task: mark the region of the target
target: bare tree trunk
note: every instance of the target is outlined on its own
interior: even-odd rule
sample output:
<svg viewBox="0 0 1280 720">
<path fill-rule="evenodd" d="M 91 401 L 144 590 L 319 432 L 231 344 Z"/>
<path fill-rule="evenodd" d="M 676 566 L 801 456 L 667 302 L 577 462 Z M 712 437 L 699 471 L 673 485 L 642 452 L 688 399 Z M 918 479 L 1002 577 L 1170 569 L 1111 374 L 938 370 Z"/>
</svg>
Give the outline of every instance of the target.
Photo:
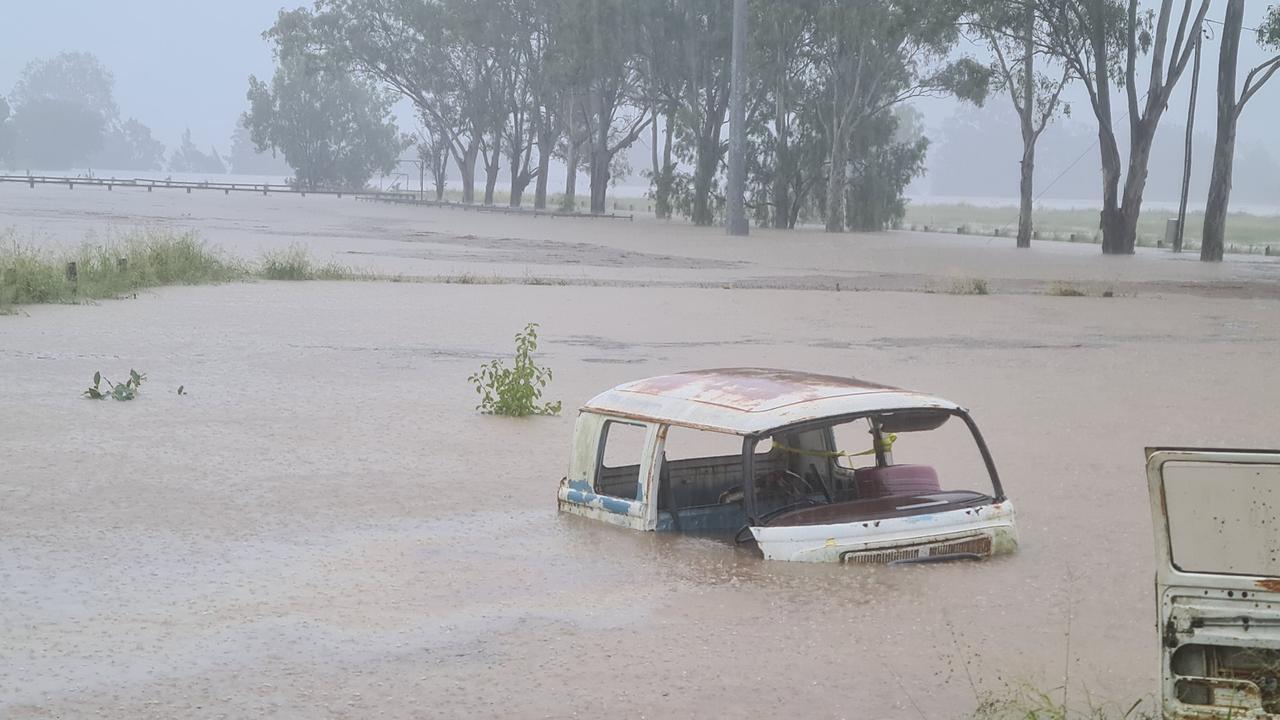
<svg viewBox="0 0 1280 720">
<path fill-rule="evenodd" d="M 475 203 L 475 167 L 478 154 L 478 145 L 473 141 L 465 150 L 458 164 L 463 186 L 463 193 L 462 202 L 469 204 Z"/>
<path fill-rule="evenodd" d="M 571 91 L 566 98 L 566 116 L 568 120 L 568 126 L 566 160 L 567 169 L 565 190 L 561 209 L 566 212 L 576 212 L 576 186 L 578 159 L 577 150 L 578 149 L 573 95 Z"/>
<path fill-rule="evenodd" d="M 538 150 L 538 162 L 537 177 L 535 183 L 534 209 L 545 209 L 547 204 L 548 172 L 555 140 L 549 133 L 543 133 L 539 135 L 537 146 Z"/>
<path fill-rule="evenodd" d="M 603 214 L 607 208 L 607 188 L 610 178 L 609 165 L 611 158 L 608 148 L 609 116 L 605 108 L 603 93 L 598 89 L 592 93 L 597 121 L 596 125 L 596 137 L 592 145 L 590 166 L 591 214 Z"/>
<path fill-rule="evenodd" d="M 1119 186 L 1121 170 L 1121 163 L 1118 149 L 1114 135 L 1109 128 L 1100 127 L 1099 133 L 1103 183 L 1103 205 L 1100 218 L 1100 227 L 1102 234 L 1102 251 L 1106 254 L 1123 254 L 1123 242 L 1124 224 L 1121 214 L 1119 200 Z"/>
<path fill-rule="evenodd" d="M 1236 75 L 1244 6 L 1243 0 L 1228 0 L 1223 26 L 1218 71 L 1217 106 L 1217 122 L 1215 148 L 1201 241 L 1201 261 L 1220 262 L 1223 258 L 1226 218 L 1231 190 L 1236 129 L 1239 110 L 1236 98 Z"/>
<path fill-rule="evenodd" d="M 1113 254 L 1134 254 L 1137 236 L 1137 228 L 1148 171 L 1149 159 L 1154 136 L 1155 125 L 1158 120 L 1158 113 L 1152 108 L 1147 116 L 1152 119 L 1138 124 L 1136 133 L 1132 138 L 1121 204 L 1122 230 L 1121 238 L 1123 242 L 1112 250 Z"/>
<path fill-rule="evenodd" d="M 692 220 L 695 225 L 705 226 L 713 224 L 714 219 L 710 204 L 711 184 L 718 161 L 719 142 L 700 134 L 696 144 L 696 155 L 693 194 Z M 708 130 L 704 126 L 703 133 Z"/>
<path fill-rule="evenodd" d="M 772 202 L 774 210 L 773 227 L 780 229 L 790 228 L 790 195 L 792 163 L 789 144 L 789 125 L 787 121 L 785 89 L 788 77 L 785 68 L 783 47 L 779 46 L 776 59 L 779 69 L 775 81 L 774 125 L 776 137 L 774 176 L 772 195 Z"/>
<path fill-rule="evenodd" d="M 825 228 L 827 232 L 842 232 L 844 228 L 843 202 L 845 185 L 847 152 L 847 142 L 843 137 L 843 131 L 837 118 L 832 121 L 832 144 L 826 196 L 826 221 Z"/>
<path fill-rule="evenodd" d="M 746 100 L 747 66 L 746 53 L 748 5 L 747 0 L 734 0 L 731 60 L 730 127 L 727 190 L 727 234 L 735 236 L 746 236 L 749 232 L 749 224 L 745 210 L 746 157 Z M 716 154 L 718 153 L 718 125 Z"/>
<path fill-rule="evenodd" d="M 658 218 L 668 219 L 672 216 L 671 197 L 675 167 L 672 160 L 674 112 L 668 111 L 665 116 L 665 126 L 660 169 L 657 182 L 655 196 L 655 213 Z M 658 127 L 655 121 L 654 128 Z"/>
<path fill-rule="evenodd" d="M 1201 44 L 1202 35 L 1197 35 L 1195 43 L 1194 59 L 1188 108 L 1188 116 L 1184 144 L 1184 164 L 1176 233 L 1173 243 L 1172 251 L 1179 254 L 1182 250 L 1185 236 L 1186 214 L 1192 165 L 1195 111 L 1198 88 L 1198 79 L 1201 62 Z"/>
<path fill-rule="evenodd" d="M 1030 248 L 1033 229 L 1032 224 L 1035 148 L 1038 137 L 1034 127 L 1034 116 L 1036 111 L 1034 65 L 1035 52 L 1034 39 L 1035 5 L 1030 3 L 1027 9 L 1023 40 L 1023 58 L 1021 91 L 1022 97 L 1020 122 L 1023 150 L 1020 168 L 1020 206 L 1016 248 Z"/>
<path fill-rule="evenodd" d="M 1033 209 L 1033 187 L 1035 152 L 1035 139 L 1028 141 L 1024 140 L 1024 147 L 1020 170 L 1020 204 L 1016 248 L 1030 248 L 1033 229 L 1032 213 Z"/>
<path fill-rule="evenodd" d="M 494 205 L 494 196 L 499 173 L 500 150 L 496 141 L 491 148 L 490 152 L 485 158 L 485 171 L 486 177 L 485 186 L 484 205 L 489 206 Z"/>
</svg>

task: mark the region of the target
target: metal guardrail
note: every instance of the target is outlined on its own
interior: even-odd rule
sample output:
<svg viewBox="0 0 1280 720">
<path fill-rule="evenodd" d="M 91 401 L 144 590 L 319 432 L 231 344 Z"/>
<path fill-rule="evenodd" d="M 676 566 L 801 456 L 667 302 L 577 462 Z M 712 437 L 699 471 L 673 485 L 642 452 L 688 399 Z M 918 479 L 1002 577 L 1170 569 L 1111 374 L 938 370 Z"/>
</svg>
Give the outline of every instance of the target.
<svg viewBox="0 0 1280 720">
<path fill-rule="evenodd" d="M 367 194 L 368 191 L 301 190 L 285 184 L 194 181 L 181 181 L 168 179 L 100 177 L 41 176 L 35 175 L 0 175 L 0 183 L 22 183 L 34 188 L 37 184 L 48 185 L 65 185 L 72 190 L 76 185 L 104 187 L 112 191 L 115 187 L 144 188 L 149 192 L 157 188 L 185 190 L 189 194 L 194 190 L 221 190 L 226 194 L 233 192 L 253 192 L 265 195 L 271 193 L 333 195 L 340 197 L 346 195 Z M 396 196 L 404 193 L 388 193 Z"/>
<path fill-rule="evenodd" d="M 470 211 L 533 216 L 602 218 L 634 220 L 634 214 L 606 213 L 583 213 L 504 206 L 492 206 L 432 200 L 420 197 L 418 193 L 399 191 L 371 191 L 301 190 L 285 184 L 194 181 L 178 181 L 169 179 L 82 177 L 26 175 L 0 175 L 0 183 L 24 183 L 33 188 L 37 185 L 66 185 L 71 190 L 77 185 L 105 187 L 110 191 L 116 187 L 144 188 L 151 193 L 155 188 L 185 190 L 188 195 L 194 190 L 221 190 L 226 194 L 233 192 L 252 192 L 266 195 L 273 193 L 307 195 L 351 196 L 363 200 L 436 207 L 446 207 Z"/>
</svg>

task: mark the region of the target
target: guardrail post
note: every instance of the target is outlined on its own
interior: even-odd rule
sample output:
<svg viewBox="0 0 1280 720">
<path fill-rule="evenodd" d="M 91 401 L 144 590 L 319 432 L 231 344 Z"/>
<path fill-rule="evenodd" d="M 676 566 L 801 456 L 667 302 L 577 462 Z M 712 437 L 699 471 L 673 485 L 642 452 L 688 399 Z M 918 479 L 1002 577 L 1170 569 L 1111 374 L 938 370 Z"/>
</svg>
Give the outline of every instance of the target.
<svg viewBox="0 0 1280 720">
<path fill-rule="evenodd" d="M 77 264 L 73 261 L 67 263 L 65 272 L 67 281 L 72 283 L 76 283 L 78 279 Z"/>
</svg>

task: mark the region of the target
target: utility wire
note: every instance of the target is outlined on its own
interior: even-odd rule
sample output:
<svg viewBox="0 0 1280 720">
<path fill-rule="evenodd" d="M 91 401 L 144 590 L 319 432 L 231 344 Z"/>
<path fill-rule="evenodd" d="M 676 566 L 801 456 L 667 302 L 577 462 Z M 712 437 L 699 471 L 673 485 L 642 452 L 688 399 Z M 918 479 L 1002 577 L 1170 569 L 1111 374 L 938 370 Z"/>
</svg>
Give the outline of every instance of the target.
<svg viewBox="0 0 1280 720">
<path fill-rule="evenodd" d="M 1221 21 L 1214 20 L 1209 18 L 1204 18 L 1203 21 L 1221 26 L 1225 24 Z M 1241 25 L 1243 30 L 1248 30 L 1252 32 L 1259 32 L 1260 29 Z"/>
<path fill-rule="evenodd" d="M 1046 186 L 1033 198 L 1033 202 L 1038 201 L 1046 193 L 1087 155 L 1098 145 L 1100 139 L 1095 138 L 1091 144 L 1076 158 L 1065 168 Z M 1118 122 L 1122 123 L 1128 119 L 1129 113 L 1127 109 Z M 1148 91 L 1143 93 L 1142 100 L 1145 100 L 1150 91 L 1148 88 Z"/>
<path fill-rule="evenodd" d="M 1034 197 L 1033 202 L 1037 201 L 1072 169 L 1088 154 L 1098 145 L 1099 139 L 1095 139 L 1086 149 Z M 1221 21 L 1212 19 L 1205 17 L 1202 21 L 1221 26 L 1225 24 Z M 1242 26 L 1242 30 L 1247 30 L 1255 33 L 1260 32 L 1258 28 Z M 1128 111 L 1118 120 L 1122 122 L 1128 118 Z M 1149 92 L 1143 94 L 1143 100 Z"/>
</svg>

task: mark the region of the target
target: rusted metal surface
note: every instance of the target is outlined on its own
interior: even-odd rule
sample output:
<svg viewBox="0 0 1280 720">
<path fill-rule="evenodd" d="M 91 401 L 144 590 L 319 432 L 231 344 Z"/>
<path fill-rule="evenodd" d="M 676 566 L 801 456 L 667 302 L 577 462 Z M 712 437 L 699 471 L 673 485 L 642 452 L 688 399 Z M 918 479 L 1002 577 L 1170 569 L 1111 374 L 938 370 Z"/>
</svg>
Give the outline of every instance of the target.
<svg viewBox="0 0 1280 720">
<path fill-rule="evenodd" d="M 1161 641 L 1161 706 L 1166 718 L 1280 718 L 1280 567 L 1273 558 L 1280 549 L 1280 526 L 1264 521 L 1275 517 L 1270 496 L 1280 493 L 1280 451 L 1173 448 L 1148 448 L 1147 473 L 1156 544 L 1158 629 Z"/>
<path fill-rule="evenodd" d="M 960 409 L 957 405 L 941 398 L 857 379 L 766 368 L 731 368 L 687 372 L 644 379 L 620 385 L 590 400 L 582 410 L 627 418 L 743 435 L 752 434 L 810 420 L 869 411 L 917 408 Z"/>
</svg>

